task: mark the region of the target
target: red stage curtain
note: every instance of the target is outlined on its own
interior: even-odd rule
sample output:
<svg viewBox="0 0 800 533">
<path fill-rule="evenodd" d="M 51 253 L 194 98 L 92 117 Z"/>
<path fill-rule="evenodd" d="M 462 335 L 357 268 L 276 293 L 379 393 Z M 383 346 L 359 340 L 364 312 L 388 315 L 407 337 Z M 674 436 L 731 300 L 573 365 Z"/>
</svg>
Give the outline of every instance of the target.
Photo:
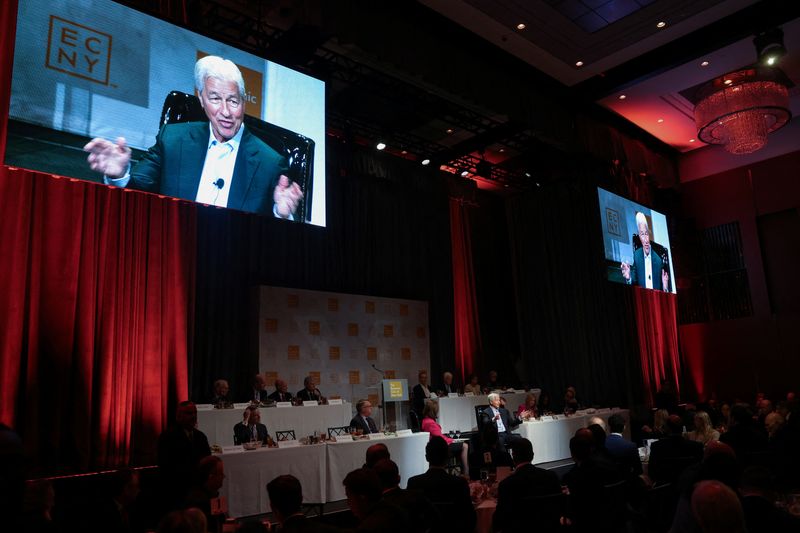
<svg viewBox="0 0 800 533">
<path fill-rule="evenodd" d="M 654 404 L 654 394 L 660 390 L 662 379 L 668 379 L 674 383 L 677 389 L 679 383 L 680 365 L 678 343 L 676 311 L 676 295 L 669 293 L 635 287 L 636 320 L 642 370 L 642 380 L 645 399 L 650 406 Z"/>
<path fill-rule="evenodd" d="M 475 362 L 481 350 L 481 342 L 478 312 L 475 289 L 475 277 L 473 267 L 468 209 L 460 199 L 450 198 L 450 216 L 454 303 L 455 349 L 455 373 L 465 384 L 467 376 L 474 372 Z"/>
<path fill-rule="evenodd" d="M 0 173 L 0 257 L 5 285 L 0 294 L 0 323 L 3 329 L 0 345 L 0 420 L 19 431 L 38 472 L 49 472 L 153 462 L 156 438 L 176 402 L 188 398 L 187 356 L 194 288 L 195 206 L 143 193 L 125 191 L 87 182 L 2 167 Z"/>
</svg>

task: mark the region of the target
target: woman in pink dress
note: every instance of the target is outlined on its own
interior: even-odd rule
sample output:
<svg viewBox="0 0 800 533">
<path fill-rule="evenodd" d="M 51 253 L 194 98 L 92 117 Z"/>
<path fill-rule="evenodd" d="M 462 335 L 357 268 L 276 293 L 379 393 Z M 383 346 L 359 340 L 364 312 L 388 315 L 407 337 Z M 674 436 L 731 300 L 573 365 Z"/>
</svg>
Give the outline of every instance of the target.
<svg viewBox="0 0 800 533">
<path fill-rule="evenodd" d="M 423 418 L 421 424 L 421 431 L 430 433 L 431 438 L 437 436 L 442 438 L 447 442 L 451 455 L 460 457 L 462 468 L 462 475 L 469 477 L 468 456 L 469 447 L 467 442 L 454 442 L 453 439 L 443 434 L 441 427 L 437 422 L 439 406 L 438 402 L 429 400 L 425 404 L 423 411 Z"/>
</svg>

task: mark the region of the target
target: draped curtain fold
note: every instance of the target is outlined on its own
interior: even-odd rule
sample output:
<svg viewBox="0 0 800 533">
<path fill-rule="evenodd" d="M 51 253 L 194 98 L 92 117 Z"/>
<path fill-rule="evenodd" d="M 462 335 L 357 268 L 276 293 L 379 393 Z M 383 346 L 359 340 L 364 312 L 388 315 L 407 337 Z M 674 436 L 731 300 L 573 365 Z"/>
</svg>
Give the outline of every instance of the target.
<svg viewBox="0 0 800 533">
<path fill-rule="evenodd" d="M 481 352 L 481 340 L 472 253 L 471 234 L 467 207 L 461 199 L 450 198 L 450 217 L 453 283 L 455 348 L 455 369 L 463 384 L 467 378 L 473 372 Z"/>
<path fill-rule="evenodd" d="M 676 393 L 679 385 L 680 367 L 678 344 L 676 309 L 677 298 L 674 294 L 634 287 L 634 294 L 639 351 L 642 370 L 642 384 L 646 402 L 650 405 L 654 405 L 654 392 L 659 392 L 663 380 L 670 380 L 676 387 Z"/>
<path fill-rule="evenodd" d="M 175 403 L 188 397 L 187 355 L 194 287 L 195 207 L 186 203 L 80 181 L 3 167 L 0 171 L 0 255 L 5 276 L 5 289 L 0 292 L 0 322 L 3 326 L 0 354 L 1 421 L 18 430 L 37 468 L 49 472 L 152 462 L 155 440 Z"/>
</svg>

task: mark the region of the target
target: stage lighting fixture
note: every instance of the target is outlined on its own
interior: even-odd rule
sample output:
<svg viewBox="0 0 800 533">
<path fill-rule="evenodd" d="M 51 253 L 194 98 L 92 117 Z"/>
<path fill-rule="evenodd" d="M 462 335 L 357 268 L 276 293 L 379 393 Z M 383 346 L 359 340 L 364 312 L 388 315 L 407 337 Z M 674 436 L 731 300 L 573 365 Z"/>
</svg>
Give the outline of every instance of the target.
<svg viewBox="0 0 800 533">
<path fill-rule="evenodd" d="M 779 28 L 773 28 L 764 32 L 758 34 L 753 41 L 755 46 L 759 63 L 768 66 L 775 66 L 786 53 L 786 49 L 784 43 L 784 36 L 783 31 Z"/>
<path fill-rule="evenodd" d="M 386 148 L 386 144 L 382 142 L 378 142 L 376 146 L 376 149 L 380 151 L 380 150 L 384 150 Z"/>
<path fill-rule="evenodd" d="M 422 165 L 425 166 L 429 165 L 431 161 L 429 160 L 431 159 L 425 158 L 427 159 L 423 159 L 421 162 Z"/>
</svg>

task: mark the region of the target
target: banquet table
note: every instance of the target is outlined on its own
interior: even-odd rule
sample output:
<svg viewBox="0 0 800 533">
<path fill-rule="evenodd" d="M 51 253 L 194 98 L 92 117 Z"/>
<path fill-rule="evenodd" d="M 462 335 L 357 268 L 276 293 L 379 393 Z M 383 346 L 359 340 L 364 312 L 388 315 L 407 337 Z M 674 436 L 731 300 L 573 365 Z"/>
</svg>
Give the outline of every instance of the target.
<svg viewBox="0 0 800 533">
<path fill-rule="evenodd" d="M 261 416 L 261 422 L 266 425 L 269 433 L 274 439 L 275 431 L 294 430 L 297 438 L 310 435 L 316 431 L 327 434 L 327 428 L 334 427 L 348 426 L 353 415 L 351 403 L 344 402 L 340 405 L 329 405 L 282 407 L 263 407 L 259 409 Z M 214 409 L 207 405 L 198 405 L 198 428 L 205 433 L 211 445 L 230 446 L 234 444 L 233 437 L 233 426 L 242 420 L 243 408 L 235 409 Z"/>
<path fill-rule="evenodd" d="M 599 409 L 590 413 L 582 411 L 570 416 L 563 415 L 544 416 L 539 420 L 526 421 L 513 431 L 530 440 L 533 446 L 534 454 L 534 464 L 538 464 L 570 458 L 569 442 L 577 430 L 587 426 L 590 419 L 596 416 L 606 421 L 611 414 L 616 413 L 622 414 L 629 423 L 629 411 L 624 409 Z M 626 425 L 626 437 L 629 437 L 628 423 Z"/>
<path fill-rule="evenodd" d="M 279 475 L 290 474 L 298 478 L 302 485 L 304 501 L 314 503 L 326 502 L 326 444 L 317 444 L 283 448 L 263 448 L 245 451 L 240 446 L 225 448 L 221 458 L 224 464 L 225 479 L 219 495 L 226 497 L 230 516 L 239 517 L 267 513 L 271 511 L 265 485 Z"/>
<path fill-rule="evenodd" d="M 447 397 L 438 398 L 439 408 L 439 421 L 443 432 L 456 431 L 466 432 L 476 430 L 477 426 L 475 407 L 479 405 L 488 405 L 487 395 Z M 523 404 L 528 393 L 523 391 L 516 392 L 499 392 L 500 396 L 506 400 L 506 408 L 513 413 L 517 411 L 519 405 Z M 530 391 L 537 395 L 538 388 Z"/>
</svg>

